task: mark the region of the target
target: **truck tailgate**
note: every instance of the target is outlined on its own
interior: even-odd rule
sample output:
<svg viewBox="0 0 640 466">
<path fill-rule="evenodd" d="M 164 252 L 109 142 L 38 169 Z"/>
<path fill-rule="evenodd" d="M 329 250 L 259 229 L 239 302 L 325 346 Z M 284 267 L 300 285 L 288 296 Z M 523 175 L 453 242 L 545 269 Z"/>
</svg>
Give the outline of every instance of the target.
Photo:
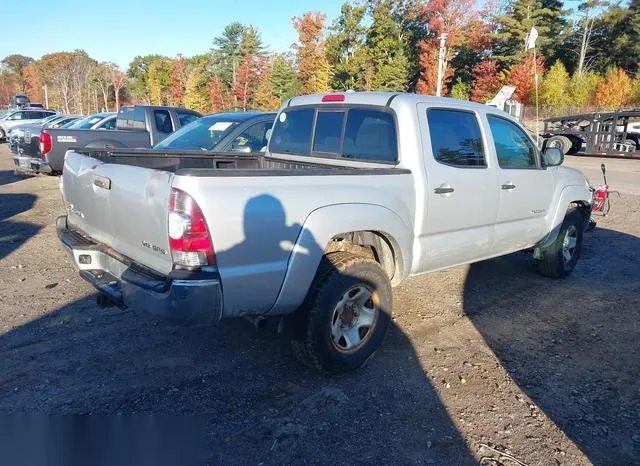
<svg viewBox="0 0 640 466">
<path fill-rule="evenodd" d="M 104 244 L 134 261 L 165 275 L 171 271 L 172 264 L 169 246 L 167 216 L 172 177 L 171 173 L 129 165 L 107 164 L 88 156 L 69 151 L 66 156 L 63 174 L 62 189 L 70 227 L 75 228 L 87 234 L 94 240 Z"/>
</svg>

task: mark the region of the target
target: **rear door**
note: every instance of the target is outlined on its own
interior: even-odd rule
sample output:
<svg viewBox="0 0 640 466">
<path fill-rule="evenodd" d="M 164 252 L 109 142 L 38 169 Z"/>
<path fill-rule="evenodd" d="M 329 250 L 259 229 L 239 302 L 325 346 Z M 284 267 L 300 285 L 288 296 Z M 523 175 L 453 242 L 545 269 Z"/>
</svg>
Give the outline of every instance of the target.
<svg viewBox="0 0 640 466">
<path fill-rule="evenodd" d="M 70 151 L 66 156 L 63 174 L 63 193 L 69 224 L 86 233 L 96 240 L 111 247 L 120 253 L 162 274 L 167 274 L 173 269 L 169 247 L 167 217 L 172 173 L 128 165 L 103 163 L 93 158 Z"/>
<path fill-rule="evenodd" d="M 496 228 L 495 242 L 493 246 L 495 254 L 501 254 L 522 249 L 535 244 L 546 234 L 546 223 L 544 219 L 548 212 L 554 192 L 553 171 L 542 168 L 537 148 L 524 131 L 515 123 L 501 116 L 488 114 L 487 118 L 491 140 L 491 149 L 497 159 L 500 194 L 500 204 Z"/>
<path fill-rule="evenodd" d="M 422 249 L 420 271 L 428 271 L 477 260 L 489 256 L 498 208 L 497 176 L 495 162 L 488 156 L 481 118 L 476 112 L 445 107 L 431 108 L 424 104 L 419 104 L 418 109 L 424 137 L 422 141 L 427 184 L 426 198 L 427 213 L 422 230 L 426 235 L 420 238 Z"/>
</svg>

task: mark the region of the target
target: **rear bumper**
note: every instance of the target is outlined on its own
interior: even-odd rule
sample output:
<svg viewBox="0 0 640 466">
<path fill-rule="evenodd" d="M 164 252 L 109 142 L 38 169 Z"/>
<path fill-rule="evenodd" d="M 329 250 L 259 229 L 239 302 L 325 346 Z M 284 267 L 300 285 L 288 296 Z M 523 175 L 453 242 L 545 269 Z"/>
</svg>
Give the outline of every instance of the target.
<svg viewBox="0 0 640 466">
<path fill-rule="evenodd" d="M 82 277 L 91 284 L 104 296 L 108 297 L 111 302 L 121 308 L 130 308 L 139 312 L 161 318 L 175 324 L 188 326 L 213 324 L 219 321 L 222 315 L 223 301 L 221 282 L 217 272 L 200 272 L 174 271 L 168 276 L 162 276 L 146 269 L 105 246 L 95 242 L 78 232 L 68 228 L 66 215 L 57 219 L 57 233 L 70 259 Z"/>
<path fill-rule="evenodd" d="M 52 170 L 48 163 L 39 158 L 20 154 L 13 156 L 14 165 L 14 169 L 18 171 L 32 173 L 36 172 L 39 173 L 51 173 Z"/>
</svg>

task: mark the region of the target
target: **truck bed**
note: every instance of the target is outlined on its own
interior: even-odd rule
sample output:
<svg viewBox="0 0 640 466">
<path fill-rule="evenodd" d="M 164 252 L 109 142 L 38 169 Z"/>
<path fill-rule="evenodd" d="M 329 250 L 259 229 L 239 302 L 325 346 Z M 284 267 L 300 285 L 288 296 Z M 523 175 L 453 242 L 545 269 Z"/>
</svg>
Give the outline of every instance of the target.
<svg viewBox="0 0 640 466">
<path fill-rule="evenodd" d="M 181 176 L 209 177 L 248 176 L 316 176 L 327 175 L 388 174 L 407 174 L 411 172 L 406 169 L 391 167 L 372 168 L 335 166 L 327 163 L 307 162 L 296 162 L 271 156 L 267 157 L 260 154 L 249 155 L 232 152 L 182 151 L 178 153 L 164 152 L 148 149 L 73 149 L 77 153 L 88 156 L 107 164 L 129 165 L 139 167 L 165 171 Z"/>
</svg>

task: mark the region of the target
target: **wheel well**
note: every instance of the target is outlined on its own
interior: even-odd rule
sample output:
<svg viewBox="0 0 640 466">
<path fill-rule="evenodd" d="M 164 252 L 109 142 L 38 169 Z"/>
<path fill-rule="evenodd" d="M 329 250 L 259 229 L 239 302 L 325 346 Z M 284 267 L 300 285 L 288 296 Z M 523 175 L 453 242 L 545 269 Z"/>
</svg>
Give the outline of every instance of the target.
<svg viewBox="0 0 640 466">
<path fill-rule="evenodd" d="M 327 245 L 324 251 L 325 254 L 342 251 L 365 256 L 373 259 L 380 264 L 389 277 L 393 284 L 400 280 L 401 270 L 401 259 L 400 254 L 396 252 L 398 250 L 393 240 L 382 233 L 374 231 L 356 231 L 335 235 Z"/>
<path fill-rule="evenodd" d="M 582 201 L 575 201 L 570 204 L 568 211 L 576 210 L 580 213 L 583 218 L 584 223 L 585 227 L 589 221 L 591 217 L 591 208 L 586 202 Z"/>
</svg>

